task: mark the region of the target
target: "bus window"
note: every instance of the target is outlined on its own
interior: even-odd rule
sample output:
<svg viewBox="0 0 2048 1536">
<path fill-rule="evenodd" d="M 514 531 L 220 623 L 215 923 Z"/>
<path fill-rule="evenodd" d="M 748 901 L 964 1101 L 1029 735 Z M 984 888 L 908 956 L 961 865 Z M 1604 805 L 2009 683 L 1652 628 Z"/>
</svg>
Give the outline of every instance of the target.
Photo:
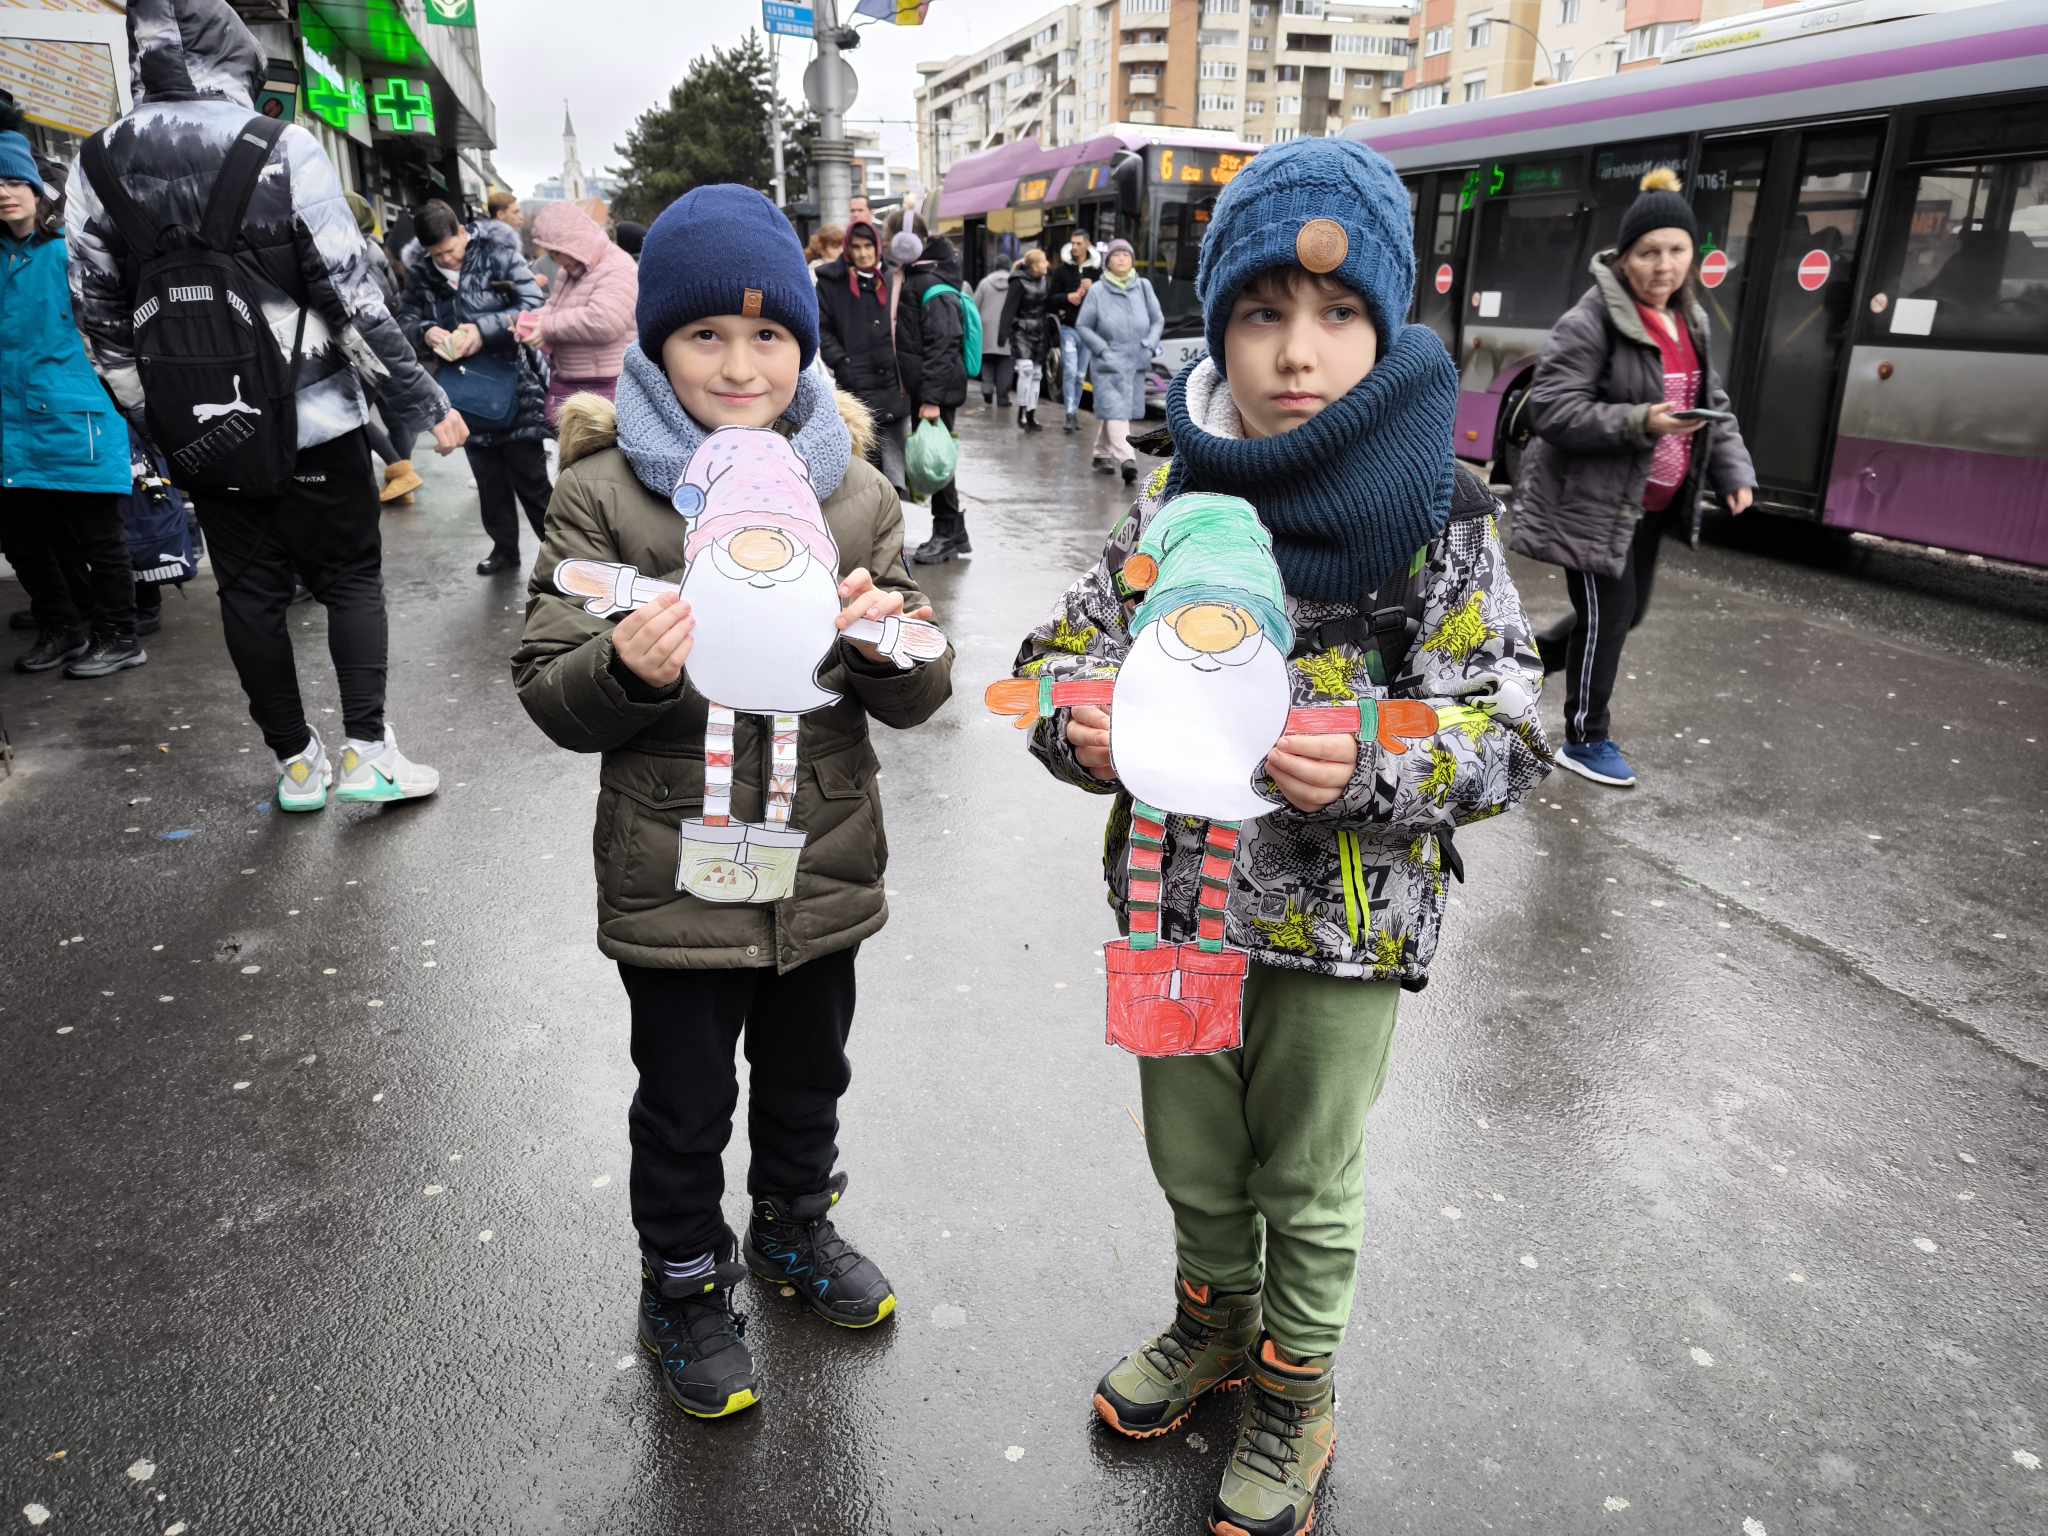
<svg viewBox="0 0 2048 1536">
<path fill-rule="evenodd" d="M 1463 261 L 1463 242 L 1461 238 L 1461 172 L 1448 171 L 1438 174 L 1433 206 L 1418 223 L 1419 270 L 1414 318 L 1433 329 L 1455 358 L 1457 345 L 1458 304 L 1464 289 L 1458 269 Z M 1444 292 L 1438 292 L 1437 274 L 1448 266 L 1452 277 Z"/>
<path fill-rule="evenodd" d="M 1473 276 L 1466 288 L 1467 302 L 1481 301 L 1474 313 L 1505 327 L 1548 328 L 1592 282 L 1579 260 L 1583 205 L 1577 191 L 1529 196 L 1488 199 L 1482 206 L 1478 249 Z M 1498 315 L 1487 314 L 1483 296 L 1491 290 L 1500 293 Z"/>
<path fill-rule="evenodd" d="M 1879 286 L 1892 296 L 1888 312 L 1875 328 L 1887 337 L 1928 337 L 1932 342 L 1956 345 L 2048 344 L 2048 159 L 2038 158 L 1909 171 L 1903 179 L 1901 209 L 1910 209 L 1901 250 L 1889 258 Z"/>
<path fill-rule="evenodd" d="M 1711 362 L 1732 392 L 1738 387 L 1733 366 L 1737 322 L 1748 283 L 1759 201 L 1768 154 L 1768 143 L 1755 138 L 1709 142 L 1703 149 L 1701 167 L 1693 185 L 1693 204 L 1700 231 L 1692 287 L 1709 318 Z M 1724 260 L 1702 267 L 1712 253 L 1719 253 Z"/>
<path fill-rule="evenodd" d="M 1745 438 L 1763 485 L 1810 495 L 1818 490 L 1819 472 L 1830 442 L 1835 388 L 1845 357 L 1862 227 L 1881 135 L 1875 126 L 1811 132 L 1803 141 L 1796 196 L 1769 272 L 1756 273 L 1756 280 L 1770 283 L 1762 332 L 1769 367 Z"/>
<path fill-rule="evenodd" d="M 1677 170 L 1682 185 L 1688 168 L 1685 141 L 1677 140 L 1641 142 L 1598 151 L 1594 159 L 1590 201 L 1592 205 L 1590 255 L 1615 245 L 1624 215 L 1640 191 L 1641 180 L 1650 170 L 1662 166 Z"/>
<path fill-rule="evenodd" d="M 1154 202 L 1155 257 L 1147 271 L 1160 305 L 1167 335 L 1200 331 L 1200 306 L 1194 290 L 1201 244 L 1207 232 L 1215 199 L 1191 200 L 1163 195 Z"/>
</svg>

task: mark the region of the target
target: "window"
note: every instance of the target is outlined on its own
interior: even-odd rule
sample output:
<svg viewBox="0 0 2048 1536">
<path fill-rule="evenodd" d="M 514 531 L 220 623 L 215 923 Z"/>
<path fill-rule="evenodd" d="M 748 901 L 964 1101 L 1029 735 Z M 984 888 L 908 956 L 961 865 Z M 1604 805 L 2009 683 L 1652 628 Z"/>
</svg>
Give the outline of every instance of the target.
<svg viewBox="0 0 2048 1536">
<path fill-rule="evenodd" d="M 1254 98 L 1247 102 L 1246 112 L 1247 116 L 1255 117 L 1265 115 L 1267 103 L 1263 100 Z"/>
<path fill-rule="evenodd" d="M 1221 60 L 1203 60 L 1199 67 L 1199 75 L 1202 80 L 1235 80 L 1239 78 L 1239 66 L 1235 61 Z"/>
<path fill-rule="evenodd" d="M 1410 112 L 1423 110 L 1448 104 L 1448 86 L 1444 82 L 1411 88 L 1407 93 L 1407 105 Z"/>
<path fill-rule="evenodd" d="M 1239 103 L 1235 96 L 1207 95 L 1198 98 L 1198 110 L 1205 112 L 1235 112 Z"/>
<path fill-rule="evenodd" d="M 1062 103 L 1058 110 L 1058 125 L 1062 131 L 1068 131 L 1074 128 L 1076 121 L 1076 108 L 1070 103 Z"/>
<path fill-rule="evenodd" d="M 1298 65 L 1281 64 L 1275 67 L 1274 78 L 1276 82 L 1289 83 L 1301 82 L 1302 76 L 1302 67 Z"/>
<path fill-rule="evenodd" d="M 1218 47 L 1235 48 L 1239 40 L 1239 33 L 1230 31 L 1203 29 L 1198 32 L 1198 45 L 1203 48 Z"/>
<path fill-rule="evenodd" d="M 1273 141 L 1275 145 L 1292 141 L 1300 136 L 1300 130 L 1296 127 L 1277 127 L 1274 132 Z"/>
<path fill-rule="evenodd" d="M 1211 16 L 1236 15 L 1241 13 L 1241 0 L 1202 0 L 1201 14 Z"/>
<path fill-rule="evenodd" d="M 1250 144 L 1262 146 L 1265 142 L 1263 132 L 1253 131 L 1245 134 L 1245 141 Z"/>
<path fill-rule="evenodd" d="M 1691 23 L 1666 22 L 1638 28 L 1628 32 L 1626 58 L 1632 62 L 1661 57 Z"/>
<path fill-rule="evenodd" d="M 1434 56 L 1449 52 L 1452 47 L 1453 27 L 1445 26 L 1429 30 L 1425 35 L 1424 44 L 1424 56 Z"/>
<path fill-rule="evenodd" d="M 1283 0 L 1282 14 L 1286 15 L 1319 18 L 1323 15 L 1323 0 Z"/>
<path fill-rule="evenodd" d="M 1272 13 L 1271 4 L 1253 3 L 1251 14 L 1254 22 L 1264 22 L 1270 19 Z"/>
<path fill-rule="evenodd" d="M 1121 13 L 1123 17 L 1145 16 L 1166 14 L 1170 12 L 1171 0 L 1121 0 Z"/>
<path fill-rule="evenodd" d="M 1041 51 L 1051 47 L 1059 40 L 1060 26 L 1056 24 L 1042 29 L 1034 35 L 1030 47 L 1032 51 Z"/>
<path fill-rule="evenodd" d="M 1886 269 L 1897 273 L 1889 288 L 1896 295 L 1887 319 L 1877 322 L 1890 336 L 1925 336 L 1946 344 L 1995 342 L 2040 345 L 2048 341 L 2048 158 L 1946 166 L 1909 172 L 1902 181 L 1912 192 L 1899 206 L 1911 210 L 1901 251 L 1886 256 Z"/>
<path fill-rule="evenodd" d="M 1559 9 L 1559 21 L 1561 25 L 1574 25 L 1581 19 L 1582 0 L 1560 0 Z"/>
<path fill-rule="evenodd" d="M 1555 51 L 1553 60 L 1556 80 L 1562 82 L 1570 79 L 1574 68 L 1575 56 L 1571 50 L 1561 48 Z"/>
<path fill-rule="evenodd" d="M 1482 14 L 1469 20 L 1467 30 L 1467 47 L 1474 49 L 1485 48 L 1490 44 L 1491 15 Z"/>
<path fill-rule="evenodd" d="M 1248 83 L 1265 83 L 1267 79 L 1267 71 L 1263 68 L 1251 68 L 1247 70 Z"/>
<path fill-rule="evenodd" d="M 1485 79 L 1466 81 L 1463 86 L 1463 101 L 1468 103 L 1481 101 L 1486 98 L 1487 89 Z"/>
<path fill-rule="evenodd" d="M 1353 106 L 1351 116 L 1355 120 L 1368 118 L 1371 114 L 1372 110 L 1371 104 L 1361 103 Z"/>
<path fill-rule="evenodd" d="M 1259 53 L 1268 51 L 1269 40 L 1266 36 L 1256 35 L 1249 39 L 1249 52 Z"/>
<path fill-rule="evenodd" d="M 1297 96 L 1284 96 L 1277 99 L 1275 103 L 1275 110 L 1277 116 L 1299 116 L 1301 109 L 1301 98 Z"/>
</svg>

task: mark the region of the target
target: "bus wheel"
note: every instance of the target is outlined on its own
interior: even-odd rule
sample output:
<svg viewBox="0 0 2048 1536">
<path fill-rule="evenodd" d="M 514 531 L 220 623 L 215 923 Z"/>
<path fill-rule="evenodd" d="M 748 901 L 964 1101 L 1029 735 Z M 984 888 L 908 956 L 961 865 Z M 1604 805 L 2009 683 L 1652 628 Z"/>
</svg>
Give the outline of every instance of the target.
<svg viewBox="0 0 2048 1536">
<path fill-rule="evenodd" d="M 1532 435 L 1530 412 L 1527 406 L 1529 387 L 1526 378 L 1511 387 L 1503 402 L 1497 428 L 1493 478 L 1497 483 L 1518 484 L 1523 455 Z"/>
</svg>

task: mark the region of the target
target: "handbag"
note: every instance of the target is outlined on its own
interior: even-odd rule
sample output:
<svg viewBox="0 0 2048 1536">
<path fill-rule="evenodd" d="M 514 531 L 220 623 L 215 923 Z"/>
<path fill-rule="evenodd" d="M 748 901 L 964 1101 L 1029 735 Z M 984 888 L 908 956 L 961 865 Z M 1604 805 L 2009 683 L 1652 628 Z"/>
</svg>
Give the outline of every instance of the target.
<svg viewBox="0 0 2048 1536">
<path fill-rule="evenodd" d="M 518 355 L 503 356 L 480 353 L 459 361 L 444 364 L 436 376 L 451 405 L 472 428 L 498 432 L 516 424 L 522 367 Z"/>
</svg>

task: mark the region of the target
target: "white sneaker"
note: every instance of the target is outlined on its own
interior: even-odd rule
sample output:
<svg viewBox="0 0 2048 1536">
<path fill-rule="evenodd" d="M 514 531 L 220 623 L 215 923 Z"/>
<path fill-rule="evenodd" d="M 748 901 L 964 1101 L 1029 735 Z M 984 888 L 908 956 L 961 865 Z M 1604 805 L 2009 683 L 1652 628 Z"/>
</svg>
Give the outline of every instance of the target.
<svg viewBox="0 0 2048 1536">
<path fill-rule="evenodd" d="M 410 761 L 399 751 L 392 728 L 387 724 L 383 742 L 375 745 L 348 739 L 340 759 L 341 777 L 335 793 L 339 800 L 361 803 L 378 803 L 431 796 L 438 789 L 438 771 Z"/>
<path fill-rule="evenodd" d="M 319 811 L 325 807 L 333 776 L 332 767 L 318 732 L 311 732 L 309 744 L 296 756 L 278 762 L 276 802 L 280 811 L 298 813 Z"/>
</svg>

